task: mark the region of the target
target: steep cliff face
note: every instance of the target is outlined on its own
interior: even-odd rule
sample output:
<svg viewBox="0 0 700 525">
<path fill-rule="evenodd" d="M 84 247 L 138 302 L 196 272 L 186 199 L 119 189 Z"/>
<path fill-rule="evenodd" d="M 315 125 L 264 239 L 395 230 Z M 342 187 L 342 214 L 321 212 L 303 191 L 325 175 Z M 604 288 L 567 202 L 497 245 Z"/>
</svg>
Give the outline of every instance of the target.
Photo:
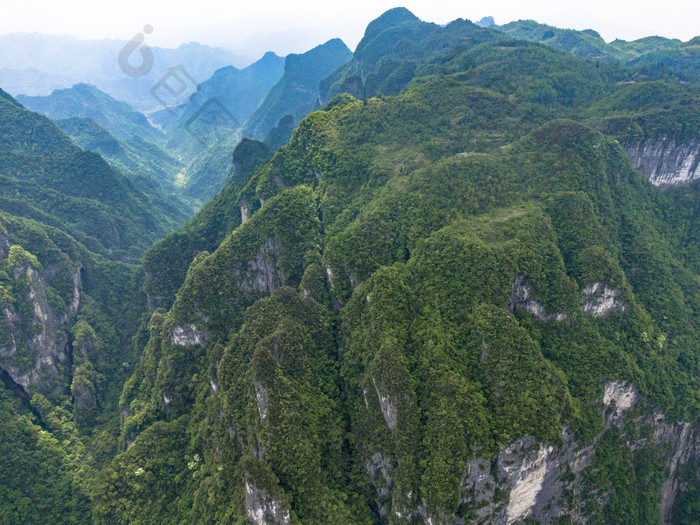
<svg viewBox="0 0 700 525">
<path fill-rule="evenodd" d="M 505 447 L 491 460 L 475 459 L 468 461 L 461 487 L 461 504 L 469 511 L 453 523 L 492 523 L 502 525 L 521 523 L 528 519 L 541 523 L 550 523 L 569 516 L 572 523 L 586 523 L 601 517 L 596 507 L 606 502 L 611 496 L 610 492 L 589 490 L 588 480 L 600 470 L 599 456 L 603 438 L 612 433 L 616 434 L 615 445 L 626 454 L 658 454 L 655 466 L 662 472 L 662 482 L 653 488 L 662 494 L 661 513 L 657 517 L 665 523 L 672 523 L 672 508 L 680 490 L 687 487 L 687 483 L 679 475 L 684 465 L 700 458 L 700 421 L 684 423 L 670 423 L 660 411 L 651 409 L 639 395 L 635 387 L 626 383 L 605 381 L 602 408 L 605 419 L 604 428 L 587 444 L 577 443 L 568 429 L 564 428 L 559 445 L 553 446 L 540 443 L 529 435 Z M 640 401 L 645 407 L 635 412 L 634 408 Z"/>
<path fill-rule="evenodd" d="M 541 523 L 558 523 L 566 518 L 568 522 L 583 524 L 602 518 L 600 508 L 613 494 L 613 485 L 608 491 L 592 490 L 590 481 L 601 469 L 602 450 L 613 435 L 613 446 L 621 456 L 629 454 L 639 457 L 649 454 L 655 457 L 654 468 L 659 469 L 660 479 L 650 488 L 661 492 L 661 511 L 655 518 L 666 523 L 673 523 L 673 506 L 681 491 L 688 490 L 688 480 L 679 475 L 684 466 L 700 459 L 700 421 L 670 423 L 661 412 L 650 408 L 634 386 L 625 383 L 605 381 L 600 410 L 605 420 L 604 428 L 588 443 L 578 443 L 569 429 L 564 427 L 558 445 L 546 444 L 531 436 L 525 436 L 504 447 L 494 457 L 469 459 L 465 466 L 459 490 L 459 513 L 452 521 L 429 514 L 424 502 L 408 509 L 391 509 L 391 500 L 396 501 L 393 484 L 393 468 L 391 459 L 376 453 L 366 465 L 382 516 L 390 522 L 399 522 L 411 517 L 422 523 L 485 524 L 505 525 L 534 522 Z M 639 402 L 644 406 L 641 410 L 633 410 Z"/>
<path fill-rule="evenodd" d="M 645 174 L 654 186 L 687 185 L 700 178 L 700 138 L 694 138 L 688 141 L 680 142 L 669 136 L 660 136 L 655 138 L 651 138 L 636 144 L 628 145 L 625 149 L 635 167 Z"/>
<path fill-rule="evenodd" d="M 59 379 L 62 369 L 68 362 L 68 337 L 73 319 L 78 310 L 82 286 L 82 264 L 76 269 L 72 279 L 72 296 L 68 305 L 59 300 L 49 301 L 57 292 L 49 287 L 57 269 L 44 269 L 35 257 L 15 244 L 9 248 L 8 259 L 3 261 L 9 280 L 5 285 L 14 292 L 14 300 L 3 309 L 3 341 L 0 350 L 0 366 L 26 391 L 34 390 L 50 395 L 60 392 L 64 387 Z"/>
</svg>

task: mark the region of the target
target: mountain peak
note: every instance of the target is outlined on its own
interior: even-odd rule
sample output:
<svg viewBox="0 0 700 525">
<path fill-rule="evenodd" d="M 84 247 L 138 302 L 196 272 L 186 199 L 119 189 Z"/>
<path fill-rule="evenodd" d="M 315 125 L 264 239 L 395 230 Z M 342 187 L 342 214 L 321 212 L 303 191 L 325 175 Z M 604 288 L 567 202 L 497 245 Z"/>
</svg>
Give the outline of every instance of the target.
<svg viewBox="0 0 700 525">
<path fill-rule="evenodd" d="M 261 58 L 259 61 L 263 61 L 276 60 L 280 58 L 282 58 L 273 51 L 267 51 Z"/>
<path fill-rule="evenodd" d="M 404 7 L 396 7 L 385 12 L 369 24 L 365 32 L 364 38 L 372 38 L 388 28 L 400 25 L 406 23 L 413 23 L 421 21 L 413 13 Z"/>
<path fill-rule="evenodd" d="M 491 16 L 486 16 L 482 18 L 475 24 L 481 27 L 489 27 L 495 25 L 495 21 L 493 17 Z"/>
<path fill-rule="evenodd" d="M 319 68 L 330 70 L 325 74 L 330 74 L 338 65 L 348 60 L 352 57 L 352 52 L 342 40 L 338 38 L 334 38 L 324 43 L 317 46 L 301 54 L 291 54 L 286 57 L 285 62 L 285 74 L 295 74 L 297 69 L 303 64 L 305 68 L 309 67 L 315 70 Z M 324 63 L 332 62 L 333 66 L 325 66 Z"/>
</svg>

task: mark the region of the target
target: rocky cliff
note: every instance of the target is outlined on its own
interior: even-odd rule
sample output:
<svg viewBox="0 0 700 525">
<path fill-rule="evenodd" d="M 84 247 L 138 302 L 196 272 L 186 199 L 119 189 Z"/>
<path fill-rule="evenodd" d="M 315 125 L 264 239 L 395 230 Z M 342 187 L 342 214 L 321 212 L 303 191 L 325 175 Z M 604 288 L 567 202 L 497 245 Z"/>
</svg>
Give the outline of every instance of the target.
<svg viewBox="0 0 700 525">
<path fill-rule="evenodd" d="M 700 137 L 681 142 L 667 135 L 648 139 L 639 143 L 627 146 L 625 150 L 636 168 L 646 175 L 654 186 L 687 185 L 700 178 Z"/>
<path fill-rule="evenodd" d="M 57 268 L 44 269 L 37 259 L 16 244 L 9 248 L 8 258 L 2 261 L 9 279 L 5 284 L 4 291 L 13 290 L 14 296 L 3 309 L 2 331 L 4 336 L 0 353 L 0 366 L 26 391 L 36 390 L 49 395 L 58 393 L 63 389 L 59 377 L 63 368 L 69 363 L 68 337 L 73 319 L 79 307 L 82 284 L 82 265 L 78 265 L 72 277 L 72 296 L 68 304 L 56 299 L 56 291 L 49 288 L 52 279 L 56 276 Z"/>
</svg>

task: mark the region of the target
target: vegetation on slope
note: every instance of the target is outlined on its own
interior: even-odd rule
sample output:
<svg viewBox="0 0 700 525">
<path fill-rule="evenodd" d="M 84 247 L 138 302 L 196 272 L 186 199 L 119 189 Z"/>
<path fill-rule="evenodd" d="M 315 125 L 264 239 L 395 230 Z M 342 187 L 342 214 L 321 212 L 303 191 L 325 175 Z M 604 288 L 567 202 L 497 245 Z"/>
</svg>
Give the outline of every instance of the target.
<svg viewBox="0 0 700 525">
<path fill-rule="evenodd" d="M 405 10 L 392 10 L 370 26 L 354 60 L 330 77 L 339 92 L 322 110 L 309 114 L 274 156 L 263 142 L 243 141 L 232 157 L 236 170 L 226 187 L 183 228 L 159 241 L 143 256 L 150 313 L 142 317 L 144 300 L 124 266 L 74 249 L 65 261 L 103 269 L 104 278 L 86 278 L 86 301 L 72 332 L 75 363 L 71 398 L 52 404 L 35 394 L 31 410 L 14 400 L 3 406 L 21 413 L 30 440 L 34 423 L 64 422 L 50 433 L 77 444 L 59 451 L 47 444 L 52 464 L 86 469 L 90 487 L 74 486 L 68 514 L 89 506 L 94 521 L 109 523 L 243 523 L 254 517 L 285 523 L 449 523 L 476 518 L 481 506 L 463 486 L 466 464 L 477 459 L 489 464 L 498 452 L 527 436 L 542 446 L 593 445 L 590 463 L 561 477 L 583 490 L 566 495 L 560 520 L 580 511 L 594 523 L 659 523 L 662 476 L 670 452 L 643 436 L 632 451 L 621 429 L 655 408 L 674 421 L 697 419 L 700 408 L 700 292 L 695 245 L 697 185 L 662 193 L 631 165 L 623 147 L 629 137 L 667 132 L 679 140 L 693 135 L 694 121 L 677 127 L 677 115 L 691 115 L 698 94 L 662 69 L 656 81 L 629 85 L 637 72 L 617 64 L 597 64 L 539 44 L 504 39 L 461 20 L 444 28 L 422 23 Z M 404 53 L 391 45 L 399 35 L 418 38 L 410 69 L 389 91 L 343 93 L 355 68 L 371 63 L 378 85 L 396 76 L 381 64 Z M 25 247 L 8 251 L 2 297 L 23 308 L 13 267 L 46 267 L 51 259 L 24 239 L 10 242 Z M 610 426 L 602 401 L 605 380 L 634 385 L 642 397 L 629 420 Z M 684 471 L 673 517 L 689 523 L 698 504 L 692 461 Z M 129 348 L 135 364 L 119 367 L 116 353 L 101 362 L 99 348 Z M 88 431 L 93 417 L 99 431 L 117 433 L 98 454 L 98 437 Z M 55 278 L 55 304 L 70 297 L 65 274 Z M 95 410 L 83 393 L 102 388 L 105 410 Z M 15 480 L 8 491 L 15 502 L 34 494 Z M 491 487 L 493 505 L 508 503 L 507 487 Z M 56 485 L 60 497 L 68 492 L 64 482 Z M 68 463 L 82 453 L 95 456 Z M 110 324 L 128 316 L 124 327 Z M 134 333 L 133 347 L 123 344 Z"/>
</svg>

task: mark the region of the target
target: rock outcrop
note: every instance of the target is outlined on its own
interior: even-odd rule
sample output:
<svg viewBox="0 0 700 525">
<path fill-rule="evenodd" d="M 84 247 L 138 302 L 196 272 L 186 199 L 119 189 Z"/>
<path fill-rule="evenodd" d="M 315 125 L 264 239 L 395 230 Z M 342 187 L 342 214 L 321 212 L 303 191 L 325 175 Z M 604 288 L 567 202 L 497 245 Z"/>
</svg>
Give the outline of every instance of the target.
<svg viewBox="0 0 700 525">
<path fill-rule="evenodd" d="M 565 321 L 568 316 L 566 312 L 545 312 L 545 308 L 538 301 L 534 299 L 532 290 L 528 286 L 524 284 L 524 275 L 516 275 L 512 286 L 509 304 L 509 309 L 512 313 L 517 309 L 524 309 L 534 317 L 541 321 Z"/>
<path fill-rule="evenodd" d="M 520 524 L 529 520 L 539 523 L 548 523 L 570 518 L 571 522 L 579 524 L 588 523 L 590 516 L 581 510 L 593 498 L 605 500 L 606 494 L 592 494 L 586 489 L 584 471 L 594 467 L 593 460 L 600 441 L 605 433 L 612 429 L 619 429 L 622 446 L 632 451 L 649 446 L 662 451 L 665 463 L 664 480 L 662 487 L 662 509 L 664 523 L 671 523 L 673 505 L 679 492 L 685 485 L 679 474 L 687 461 L 700 459 L 700 423 L 668 422 L 663 414 L 654 409 L 644 410 L 634 418 L 628 416 L 641 398 L 635 386 L 624 382 L 604 381 L 601 401 L 605 420 L 604 428 L 589 444 L 581 445 L 567 426 L 563 428 L 560 445 L 542 443 L 531 436 L 525 436 L 504 447 L 492 458 L 472 458 L 466 464 L 460 488 L 460 511 L 452 522 L 456 525 L 475 523 L 501 525 Z M 365 464 L 377 497 L 379 513 L 384 516 L 390 512 L 401 518 L 415 519 L 420 523 L 438 523 L 426 513 L 425 504 L 418 504 L 412 509 L 391 509 L 394 486 L 392 476 L 392 457 L 376 453 Z M 651 430 L 646 435 L 639 431 L 643 428 Z"/>
<path fill-rule="evenodd" d="M 58 311 L 48 301 L 47 278 L 43 271 L 29 263 L 13 267 L 10 273 L 17 290 L 25 290 L 20 297 L 16 298 L 15 304 L 4 308 L 1 322 L 5 325 L 6 339 L 0 342 L 0 365 L 18 385 L 28 392 L 33 389 L 47 395 L 55 395 L 64 389 L 58 380 L 60 364 L 69 360 L 68 337 L 71 322 L 79 307 L 82 287 L 82 265 L 74 272 L 72 298 L 65 308 Z"/>
<path fill-rule="evenodd" d="M 289 509 L 279 501 L 272 497 L 264 490 L 257 487 L 252 481 L 248 480 L 245 484 L 245 502 L 247 518 L 252 523 L 256 525 L 286 525 L 291 522 L 291 518 Z"/>
<path fill-rule="evenodd" d="M 625 149 L 634 166 L 647 176 L 654 186 L 687 185 L 700 178 L 700 139 L 696 138 L 684 143 L 679 143 L 673 138 L 665 136 L 646 140 L 642 142 L 627 146 Z"/>
<path fill-rule="evenodd" d="M 395 404 L 390 398 L 389 395 L 382 392 L 377 384 L 376 379 L 372 379 L 378 398 L 378 399 L 382 414 L 387 425 L 391 430 L 395 429 L 397 424 L 397 412 Z"/>
<path fill-rule="evenodd" d="M 269 238 L 261 247 L 259 252 L 256 256 L 244 263 L 236 263 L 234 273 L 238 273 L 240 277 L 240 288 L 246 292 L 250 292 L 255 291 L 270 294 L 285 283 L 282 273 L 277 263 L 277 259 L 279 251 L 279 247 L 273 238 Z"/>
<path fill-rule="evenodd" d="M 584 315 L 595 317 L 604 317 L 613 312 L 618 312 L 623 313 L 626 309 L 626 305 L 617 298 L 621 294 L 621 290 L 611 288 L 603 283 L 597 282 L 585 287 L 582 291 L 582 308 Z"/>
<path fill-rule="evenodd" d="M 171 337 L 171 344 L 174 346 L 181 346 L 185 347 L 194 346 L 202 346 L 206 341 L 208 337 L 206 332 L 198 329 L 196 325 L 192 324 L 187 324 L 182 326 L 177 326 L 173 329 L 173 333 Z"/>
</svg>

